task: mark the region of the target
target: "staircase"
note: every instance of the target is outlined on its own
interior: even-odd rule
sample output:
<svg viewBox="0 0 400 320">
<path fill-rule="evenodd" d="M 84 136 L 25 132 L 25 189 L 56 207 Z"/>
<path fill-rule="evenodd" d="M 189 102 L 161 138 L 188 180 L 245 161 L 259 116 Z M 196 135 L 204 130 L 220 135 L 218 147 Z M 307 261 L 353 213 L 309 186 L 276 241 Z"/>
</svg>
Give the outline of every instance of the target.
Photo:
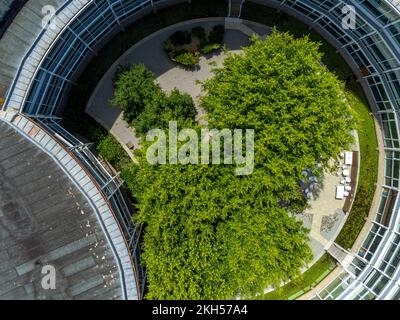
<svg viewBox="0 0 400 320">
<path fill-rule="evenodd" d="M 353 259 L 354 258 L 352 254 L 337 244 L 336 243 L 332 243 L 332 244 L 326 251 L 338 262 L 347 270 L 351 263 Z"/>
<path fill-rule="evenodd" d="M 258 34 L 255 31 L 245 24 L 243 22 L 241 19 L 228 17 L 228 18 L 225 19 L 225 28 L 227 29 L 234 30 L 238 30 L 249 37 L 251 37 L 255 34 Z"/>
<path fill-rule="evenodd" d="M 242 3 L 244 3 L 244 0 L 229 0 L 229 4 L 228 17 L 239 18 L 241 14 Z"/>
</svg>

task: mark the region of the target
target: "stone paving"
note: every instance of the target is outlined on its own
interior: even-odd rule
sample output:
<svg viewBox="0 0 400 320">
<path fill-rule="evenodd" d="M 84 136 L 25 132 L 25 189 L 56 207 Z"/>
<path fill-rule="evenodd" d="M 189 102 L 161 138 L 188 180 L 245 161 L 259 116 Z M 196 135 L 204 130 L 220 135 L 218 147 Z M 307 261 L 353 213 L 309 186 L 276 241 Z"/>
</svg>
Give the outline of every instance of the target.
<svg viewBox="0 0 400 320">
<path fill-rule="evenodd" d="M 341 168 L 338 171 L 333 173 L 325 172 L 322 182 L 322 187 L 319 191 L 318 196 L 310 199 L 308 208 L 300 215 L 298 215 L 298 219 L 302 221 L 305 227 L 310 229 L 310 245 L 314 255 L 314 261 L 318 260 L 335 239 L 340 231 L 346 220 L 347 216 L 342 209 L 345 203 L 346 198 L 339 200 L 335 198 L 336 192 L 336 187 L 343 178 Z M 350 150 L 359 151 L 358 141 L 356 132 L 353 132 L 356 141 Z M 343 160 L 341 160 L 341 165 L 343 164 Z"/>
</svg>

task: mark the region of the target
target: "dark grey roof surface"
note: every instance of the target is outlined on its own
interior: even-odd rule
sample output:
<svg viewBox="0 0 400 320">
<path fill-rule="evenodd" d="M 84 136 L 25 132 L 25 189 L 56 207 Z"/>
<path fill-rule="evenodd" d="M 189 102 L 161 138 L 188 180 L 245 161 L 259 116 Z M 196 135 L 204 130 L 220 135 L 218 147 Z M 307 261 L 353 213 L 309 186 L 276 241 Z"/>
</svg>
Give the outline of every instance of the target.
<svg viewBox="0 0 400 320">
<path fill-rule="evenodd" d="M 0 120 L 0 299 L 121 299 L 121 289 L 119 275 L 112 253 L 97 221 L 95 214 L 83 196 L 51 158 L 5 123 Z M 41 273 L 43 265 L 54 265 L 56 272 L 56 290 L 44 290 L 41 285 L 43 274 Z"/>
</svg>

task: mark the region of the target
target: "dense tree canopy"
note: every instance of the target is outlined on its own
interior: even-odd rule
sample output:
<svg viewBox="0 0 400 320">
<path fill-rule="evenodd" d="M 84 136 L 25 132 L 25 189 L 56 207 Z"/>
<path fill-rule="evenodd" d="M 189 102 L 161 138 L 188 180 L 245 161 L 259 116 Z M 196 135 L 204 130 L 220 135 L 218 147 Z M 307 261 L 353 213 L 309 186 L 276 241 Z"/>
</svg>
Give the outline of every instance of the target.
<svg viewBox="0 0 400 320">
<path fill-rule="evenodd" d="M 226 59 L 223 68 L 217 70 L 215 76 L 205 84 L 206 95 L 202 102 L 208 113 L 209 127 L 255 129 L 255 167 L 252 175 L 236 176 L 231 165 L 150 165 L 146 160 L 146 145 L 138 151 L 139 165 L 132 165 L 129 184 L 137 202 L 136 220 L 145 225 L 142 259 L 147 269 L 148 289 L 147 299 L 220 299 L 238 297 L 251 297 L 273 284 L 277 285 L 299 274 L 299 269 L 312 260 L 312 255 L 307 243 L 307 232 L 293 215 L 303 209 L 306 201 L 299 184 L 305 169 L 311 169 L 319 176 L 329 165 L 329 161 L 352 142 L 350 131 L 353 127 L 353 121 L 344 97 L 342 84 L 322 65 L 318 45 L 306 38 L 294 39 L 290 35 L 273 32 L 265 41 L 257 40 L 240 55 L 232 55 Z M 192 124 L 198 130 L 200 125 Z"/>
<path fill-rule="evenodd" d="M 111 102 L 113 106 L 122 108 L 124 120 L 135 127 L 139 134 L 143 134 L 153 128 L 163 128 L 167 126 L 170 119 L 174 119 L 180 123 L 189 119 L 193 120 L 196 114 L 196 112 L 192 98 L 187 94 L 182 93 L 177 90 L 173 90 L 170 95 L 165 94 L 157 83 L 154 73 L 149 70 L 142 63 L 124 68 L 117 73 L 114 80 L 114 96 Z"/>
<path fill-rule="evenodd" d="M 348 148 L 354 140 L 350 133 L 354 126 L 354 121 L 344 93 L 344 85 L 321 64 L 322 55 L 318 50 L 319 44 L 311 41 L 306 37 L 297 40 L 287 33 L 274 32 L 264 41 L 254 39 L 254 44 L 244 49 L 244 55 L 232 55 L 225 60 L 224 68 L 217 70 L 215 76 L 204 85 L 208 93 L 203 100 L 203 106 L 209 111 L 209 126 L 220 128 L 254 128 L 256 133 L 255 151 L 256 163 L 268 177 L 274 178 L 279 196 L 288 201 L 299 201 L 298 182 L 304 178 L 303 169 L 312 169 L 315 176 L 321 176 L 324 170 L 329 168 L 329 160 L 337 157 L 341 150 Z"/>
<path fill-rule="evenodd" d="M 119 70 L 113 80 L 115 89 L 113 99 L 111 102 L 113 106 L 122 108 L 124 118 L 129 124 L 145 109 L 146 105 L 152 104 L 154 100 L 158 99 L 162 92 L 155 82 L 155 75 L 142 64 L 141 64 Z"/>
</svg>

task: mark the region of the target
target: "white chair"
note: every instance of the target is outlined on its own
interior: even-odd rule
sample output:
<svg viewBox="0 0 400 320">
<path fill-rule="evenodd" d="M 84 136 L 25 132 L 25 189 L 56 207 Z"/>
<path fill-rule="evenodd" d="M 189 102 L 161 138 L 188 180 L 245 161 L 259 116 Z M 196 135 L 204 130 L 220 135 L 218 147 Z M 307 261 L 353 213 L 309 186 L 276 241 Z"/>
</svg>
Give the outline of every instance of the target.
<svg viewBox="0 0 400 320">
<path fill-rule="evenodd" d="M 345 188 L 346 191 L 351 191 L 352 189 L 352 187 L 350 185 L 346 185 Z"/>
<path fill-rule="evenodd" d="M 343 193 L 344 197 L 345 197 L 349 196 L 349 192 L 346 191 Z"/>
<path fill-rule="evenodd" d="M 350 177 L 346 177 L 345 179 L 346 183 L 351 183 L 351 178 Z"/>
</svg>

